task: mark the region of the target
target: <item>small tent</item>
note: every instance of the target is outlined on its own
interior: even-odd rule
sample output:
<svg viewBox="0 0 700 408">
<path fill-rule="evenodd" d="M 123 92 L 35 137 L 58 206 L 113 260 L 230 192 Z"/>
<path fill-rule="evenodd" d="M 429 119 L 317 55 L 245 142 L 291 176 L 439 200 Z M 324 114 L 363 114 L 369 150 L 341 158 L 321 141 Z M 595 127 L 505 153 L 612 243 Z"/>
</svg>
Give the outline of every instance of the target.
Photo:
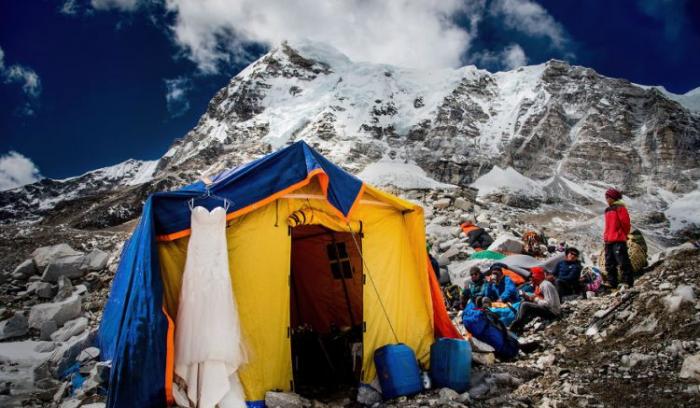
<svg viewBox="0 0 700 408">
<path fill-rule="evenodd" d="M 175 325 L 179 292 L 185 263 L 190 223 L 189 199 L 199 198 L 198 204 L 210 208 L 221 205 L 220 197 L 230 200 L 226 229 L 231 280 L 239 311 L 242 333 L 248 354 L 248 363 L 238 372 L 249 406 L 263 406 L 267 390 L 290 390 L 294 389 L 290 332 L 294 324 L 308 324 L 323 332 L 331 327 L 360 325 L 362 340 L 361 382 L 370 384 L 376 376 L 373 351 L 386 344 L 401 342 L 411 347 L 424 365 L 429 365 L 429 348 L 435 337 L 460 337 L 446 313 L 438 285 L 427 258 L 422 207 L 371 187 L 330 162 L 302 141 L 247 164 L 224 172 L 206 184 L 202 180 L 176 191 L 154 193 L 146 200 L 140 221 L 124 247 L 97 338 L 105 360 L 112 360 L 108 394 L 108 407 L 162 407 L 172 403 Z"/>
</svg>

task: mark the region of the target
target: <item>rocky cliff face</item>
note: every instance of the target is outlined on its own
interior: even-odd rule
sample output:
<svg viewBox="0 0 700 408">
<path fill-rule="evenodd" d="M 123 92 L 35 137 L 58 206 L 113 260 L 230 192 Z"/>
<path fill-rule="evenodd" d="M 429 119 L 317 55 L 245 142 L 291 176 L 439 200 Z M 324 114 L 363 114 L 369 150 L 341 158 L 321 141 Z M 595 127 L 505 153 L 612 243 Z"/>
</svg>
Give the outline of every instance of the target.
<svg viewBox="0 0 700 408">
<path fill-rule="evenodd" d="M 700 115 L 657 89 L 637 86 L 625 80 L 605 77 L 592 70 L 555 60 L 506 72 L 492 73 L 471 67 L 425 71 L 382 65 L 354 62 L 330 47 L 309 43 L 289 44 L 283 43 L 240 73 L 215 95 L 196 127 L 173 145 L 156 164 L 131 163 L 130 170 L 111 178 L 92 173 L 67 181 L 45 181 L 3 194 L 0 204 L 0 223 L 32 219 L 52 223 L 67 222 L 76 227 L 103 227 L 120 223 L 137 216 L 141 202 L 150 191 L 181 185 L 237 165 L 302 138 L 348 170 L 358 172 L 379 160 L 416 164 L 434 181 L 466 187 L 496 168 L 510 168 L 533 181 L 540 191 L 529 196 L 526 207 L 558 203 L 568 207 L 599 202 L 602 189 L 616 185 L 640 205 L 640 212 L 664 212 L 673 201 L 698 188 L 700 172 Z M 105 212 L 114 216 L 103 222 Z M 141 168 L 148 167 L 146 179 Z"/>
<path fill-rule="evenodd" d="M 304 44 L 293 48 L 285 44 L 269 53 L 235 78 L 215 96 L 198 126 L 168 152 L 167 162 L 161 162 L 162 169 L 194 159 L 208 164 L 229 150 L 269 144 L 272 149 L 299 138 L 307 139 L 351 169 L 358 169 L 382 157 L 398 157 L 418 163 L 439 181 L 466 186 L 495 165 L 513 168 L 531 178 L 542 180 L 558 175 L 577 182 L 601 182 L 618 186 L 634 196 L 645 193 L 651 184 L 679 194 L 694 189 L 700 155 L 700 117 L 654 89 L 644 89 L 627 81 L 604 77 L 589 69 L 554 60 L 542 65 L 493 74 L 470 67 L 457 70 L 425 72 L 386 66 L 353 63 L 334 51 L 315 45 Z M 205 152 L 212 155 L 210 161 L 197 156 Z"/>
</svg>

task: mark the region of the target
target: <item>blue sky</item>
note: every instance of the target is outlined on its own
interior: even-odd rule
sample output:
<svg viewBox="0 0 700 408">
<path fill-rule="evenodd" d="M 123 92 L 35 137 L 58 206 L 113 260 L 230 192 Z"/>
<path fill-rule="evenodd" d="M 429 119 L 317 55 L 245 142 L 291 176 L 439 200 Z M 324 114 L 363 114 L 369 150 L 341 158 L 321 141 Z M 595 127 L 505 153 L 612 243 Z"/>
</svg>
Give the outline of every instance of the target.
<svg viewBox="0 0 700 408">
<path fill-rule="evenodd" d="M 333 3 L 310 0 L 233 0 L 222 7 L 219 0 L 187 0 L 0 0 L 0 190 L 43 177 L 63 178 L 132 158 L 157 159 L 176 138 L 182 137 L 196 124 L 211 97 L 234 75 L 281 39 L 302 37 L 329 42 L 354 59 L 417 66 L 456 66 L 471 64 L 494 71 L 558 58 L 593 68 L 605 75 L 626 78 L 637 83 L 662 85 L 672 92 L 682 93 L 700 86 L 700 1 L 683 0 L 575 1 L 547 0 L 461 0 L 388 2 L 355 0 Z"/>
</svg>

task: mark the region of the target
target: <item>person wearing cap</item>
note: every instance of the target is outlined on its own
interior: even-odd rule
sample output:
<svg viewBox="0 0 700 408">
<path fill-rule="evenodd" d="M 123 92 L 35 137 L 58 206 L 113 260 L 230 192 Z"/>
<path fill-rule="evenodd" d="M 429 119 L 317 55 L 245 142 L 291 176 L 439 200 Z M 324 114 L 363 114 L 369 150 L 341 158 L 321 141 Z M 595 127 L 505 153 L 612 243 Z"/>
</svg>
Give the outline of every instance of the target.
<svg viewBox="0 0 700 408">
<path fill-rule="evenodd" d="M 488 292 L 488 297 L 493 300 L 510 303 L 515 303 L 520 301 L 520 299 L 516 285 L 509 277 L 504 275 L 501 265 L 495 264 L 490 268 L 491 276 L 491 283 Z"/>
<path fill-rule="evenodd" d="M 465 297 L 467 301 L 470 299 L 473 301 L 480 297 L 484 297 L 488 296 L 488 292 L 489 284 L 486 280 L 479 267 L 473 266 L 470 270 L 470 279 L 465 287 Z"/>
<path fill-rule="evenodd" d="M 565 258 L 557 264 L 553 272 L 555 279 L 555 285 L 560 297 L 566 296 L 579 293 L 581 289 L 580 278 L 582 269 L 582 265 L 579 259 L 580 254 L 577 248 L 570 247 L 565 250 Z"/>
<path fill-rule="evenodd" d="M 559 317 L 561 313 L 561 307 L 558 293 L 554 285 L 549 280 L 545 279 L 545 271 L 540 267 L 532 269 L 532 281 L 535 288 L 535 297 L 522 293 L 524 300 L 520 304 L 516 318 L 511 324 L 509 329 L 515 333 L 520 334 L 526 324 L 534 318 L 539 316 L 546 319 L 555 319 Z"/>
<path fill-rule="evenodd" d="M 611 188 L 606 191 L 605 196 L 608 206 L 605 210 L 604 220 L 605 224 L 603 237 L 605 246 L 605 265 L 610 286 L 615 289 L 618 285 L 618 266 L 621 271 L 624 282 L 631 287 L 634 282 L 633 271 L 629 256 L 627 245 L 627 239 L 631 229 L 630 217 L 625 205 L 622 201 L 622 193 L 618 190 Z"/>
</svg>

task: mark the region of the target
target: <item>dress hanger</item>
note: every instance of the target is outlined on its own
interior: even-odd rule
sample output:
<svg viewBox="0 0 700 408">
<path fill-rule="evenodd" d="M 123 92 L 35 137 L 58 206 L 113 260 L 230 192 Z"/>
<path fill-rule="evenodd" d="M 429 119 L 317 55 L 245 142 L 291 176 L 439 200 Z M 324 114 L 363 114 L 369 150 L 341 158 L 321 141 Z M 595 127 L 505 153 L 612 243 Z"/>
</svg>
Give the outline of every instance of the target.
<svg viewBox="0 0 700 408">
<path fill-rule="evenodd" d="M 200 196 L 191 198 L 188 202 L 189 211 L 193 211 L 195 205 L 195 200 L 204 200 L 212 198 L 217 199 L 223 201 L 223 207 L 225 211 L 228 211 L 231 203 L 228 199 L 211 193 L 211 192 L 208 186 L 206 188 L 206 192 Z"/>
</svg>

